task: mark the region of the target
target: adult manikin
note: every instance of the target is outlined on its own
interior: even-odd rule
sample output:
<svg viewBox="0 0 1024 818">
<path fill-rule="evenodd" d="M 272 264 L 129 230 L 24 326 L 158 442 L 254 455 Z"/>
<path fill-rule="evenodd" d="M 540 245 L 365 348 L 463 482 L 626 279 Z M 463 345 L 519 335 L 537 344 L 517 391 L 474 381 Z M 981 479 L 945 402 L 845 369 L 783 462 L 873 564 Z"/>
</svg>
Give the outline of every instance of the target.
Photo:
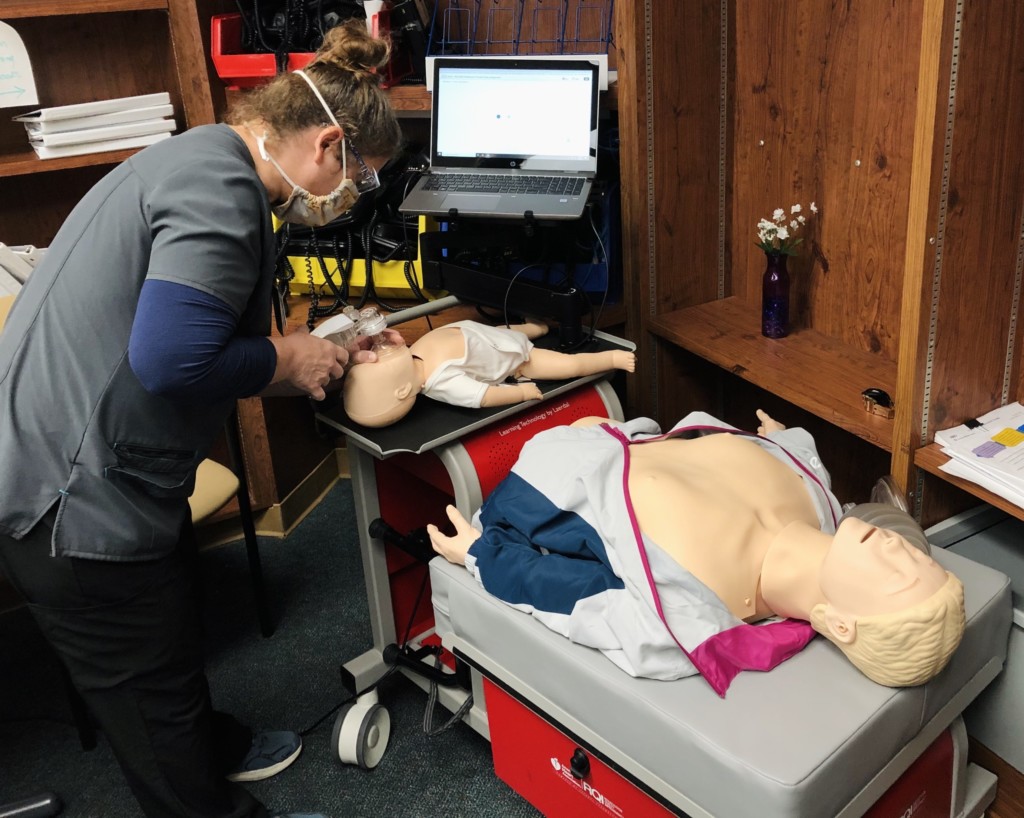
<svg viewBox="0 0 1024 818">
<path fill-rule="evenodd" d="M 672 644 L 683 648 L 702 674 L 710 676 L 695 658 L 702 648 L 688 646 L 670 617 L 664 621 L 675 637 L 660 647 L 656 619 L 635 635 L 623 636 L 622 599 L 627 595 L 636 603 L 632 615 L 649 618 L 652 599 L 644 586 L 643 571 L 630 569 L 641 543 L 666 608 L 665 576 L 681 586 L 698 581 L 685 605 L 707 605 L 708 590 L 738 623 L 751 623 L 775 616 L 806 621 L 840 648 L 868 677 L 887 685 L 922 684 L 940 671 L 959 642 L 964 626 L 962 586 L 910 538 L 851 516 L 840 521 L 838 503 L 828 489 L 828 477 L 806 432 L 787 429 L 760 411 L 761 428 L 754 437 L 697 412 L 666 435 L 654 435 L 648 421 L 619 425 L 593 418 L 541 434 L 528 444 L 512 474 L 490 497 L 472 527 L 452 506 L 447 513 L 455 527 L 454 537 L 428 526 L 434 549 L 452 562 L 466 564 L 488 590 L 509 602 L 525 606 L 549 626 L 580 642 L 599 648 L 630 673 L 665 679 L 687 674 L 671 660 Z M 551 529 L 568 512 L 596 531 L 601 543 L 581 553 Z M 558 472 L 559 464 L 574 459 L 575 476 Z M 628 476 L 628 492 L 617 506 L 623 472 Z M 730 623 L 713 611 L 717 630 L 730 630 Z M 661 556 L 676 564 L 658 575 Z M 646 648 L 628 644 L 632 639 L 652 641 Z M 582 473 L 605 474 L 601 480 L 591 481 Z M 531 510 L 554 506 L 559 514 Z M 584 587 L 573 584 L 589 571 Z"/>
<path fill-rule="evenodd" d="M 472 321 L 460 321 L 429 331 L 409 347 L 392 346 L 377 350 L 378 360 L 367 366 L 357 366 L 350 369 L 343 388 L 346 413 L 355 422 L 372 427 L 382 427 L 396 422 L 408 413 L 420 393 L 445 403 L 472 408 L 502 406 L 540 398 L 541 390 L 532 382 L 504 383 L 507 377 L 535 379 L 566 379 L 614 369 L 635 370 L 634 353 L 620 350 L 571 354 L 534 347 L 532 341 L 548 332 L 545 324 L 537 322 L 498 328 Z"/>
</svg>

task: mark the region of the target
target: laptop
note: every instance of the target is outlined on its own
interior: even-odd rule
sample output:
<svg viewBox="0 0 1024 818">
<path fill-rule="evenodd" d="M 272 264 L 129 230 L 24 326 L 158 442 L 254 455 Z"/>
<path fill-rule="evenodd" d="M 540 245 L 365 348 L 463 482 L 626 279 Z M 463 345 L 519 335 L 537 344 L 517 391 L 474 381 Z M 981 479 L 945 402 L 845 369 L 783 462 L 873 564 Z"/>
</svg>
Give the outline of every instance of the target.
<svg viewBox="0 0 1024 818">
<path fill-rule="evenodd" d="M 556 219 L 573 219 L 582 216 L 597 167 L 599 65 L 587 60 L 560 60 L 512 57 L 505 59 L 462 57 L 438 58 L 434 62 L 431 120 L 430 166 L 400 206 L 401 212 L 448 218 L 457 216 Z"/>
</svg>

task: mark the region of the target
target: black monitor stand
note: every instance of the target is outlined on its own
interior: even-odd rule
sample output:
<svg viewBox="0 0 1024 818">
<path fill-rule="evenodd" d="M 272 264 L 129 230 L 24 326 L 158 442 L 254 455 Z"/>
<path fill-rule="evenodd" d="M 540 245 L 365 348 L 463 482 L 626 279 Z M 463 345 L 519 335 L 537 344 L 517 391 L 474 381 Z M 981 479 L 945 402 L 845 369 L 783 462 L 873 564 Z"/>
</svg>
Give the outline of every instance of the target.
<svg viewBox="0 0 1024 818">
<path fill-rule="evenodd" d="M 421 234 L 420 243 L 424 285 L 426 289 L 445 290 L 466 302 L 499 310 L 503 313 L 550 320 L 558 325 L 558 349 L 574 348 L 584 341 L 583 316 L 590 313 L 590 303 L 586 294 L 572 284 L 571 273 L 564 284 L 553 285 L 532 281 L 496 268 L 493 263 L 468 261 L 477 253 L 494 255 L 494 251 L 509 234 L 509 227 L 504 234 L 497 233 L 499 226 L 489 223 L 460 224 L 458 230 L 434 231 Z M 520 230 L 543 229 L 528 219 L 511 227 L 511 235 Z"/>
</svg>

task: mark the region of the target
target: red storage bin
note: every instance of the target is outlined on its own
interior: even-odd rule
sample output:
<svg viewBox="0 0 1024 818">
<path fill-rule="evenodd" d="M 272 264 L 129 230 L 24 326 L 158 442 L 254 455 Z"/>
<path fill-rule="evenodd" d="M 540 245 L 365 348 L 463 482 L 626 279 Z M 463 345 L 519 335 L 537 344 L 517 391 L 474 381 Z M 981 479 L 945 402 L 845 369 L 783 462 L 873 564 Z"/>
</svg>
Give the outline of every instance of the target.
<svg viewBox="0 0 1024 818">
<path fill-rule="evenodd" d="M 276 75 L 275 55 L 268 53 L 245 53 L 241 52 L 242 19 L 240 14 L 214 15 L 211 20 L 211 55 L 217 73 L 229 90 L 235 90 L 255 87 L 268 81 Z M 395 84 L 411 72 L 408 58 L 404 53 L 395 52 L 385 71 L 382 85 L 387 88 Z M 385 36 L 390 32 L 388 11 L 384 10 L 374 15 L 371 21 L 371 30 L 377 36 Z M 287 65 L 289 72 L 303 68 L 313 59 L 313 53 L 289 53 Z"/>
</svg>

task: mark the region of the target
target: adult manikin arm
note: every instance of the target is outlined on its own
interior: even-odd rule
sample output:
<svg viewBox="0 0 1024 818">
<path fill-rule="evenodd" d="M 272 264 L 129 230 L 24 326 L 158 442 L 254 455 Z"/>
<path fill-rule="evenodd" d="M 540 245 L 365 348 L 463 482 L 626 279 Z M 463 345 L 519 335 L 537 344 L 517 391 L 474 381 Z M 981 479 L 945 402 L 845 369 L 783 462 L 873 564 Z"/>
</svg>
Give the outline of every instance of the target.
<svg viewBox="0 0 1024 818">
<path fill-rule="evenodd" d="M 434 524 L 426 527 L 435 551 L 454 563 L 467 565 L 488 592 L 509 603 L 542 606 L 546 611 L 558 610 L 560 600 L 570 600 L 564 613 L 569 613 L 576 599 L 588 597 L 608 588 L 622 587 L 622 581 L 582 543 L 572 554 L 543 551 L 530 540 L 539 538 L 524 532 L 514 525 L 487 525 L 484 532 L 478 531 L 450 504 L 446 511 L 455 528 L 454 536 L 445 536 Z M 504 484 L 491 495 L 501 503 L 505 498 L 494 496 L 502 491 Z"/>
</svg>

